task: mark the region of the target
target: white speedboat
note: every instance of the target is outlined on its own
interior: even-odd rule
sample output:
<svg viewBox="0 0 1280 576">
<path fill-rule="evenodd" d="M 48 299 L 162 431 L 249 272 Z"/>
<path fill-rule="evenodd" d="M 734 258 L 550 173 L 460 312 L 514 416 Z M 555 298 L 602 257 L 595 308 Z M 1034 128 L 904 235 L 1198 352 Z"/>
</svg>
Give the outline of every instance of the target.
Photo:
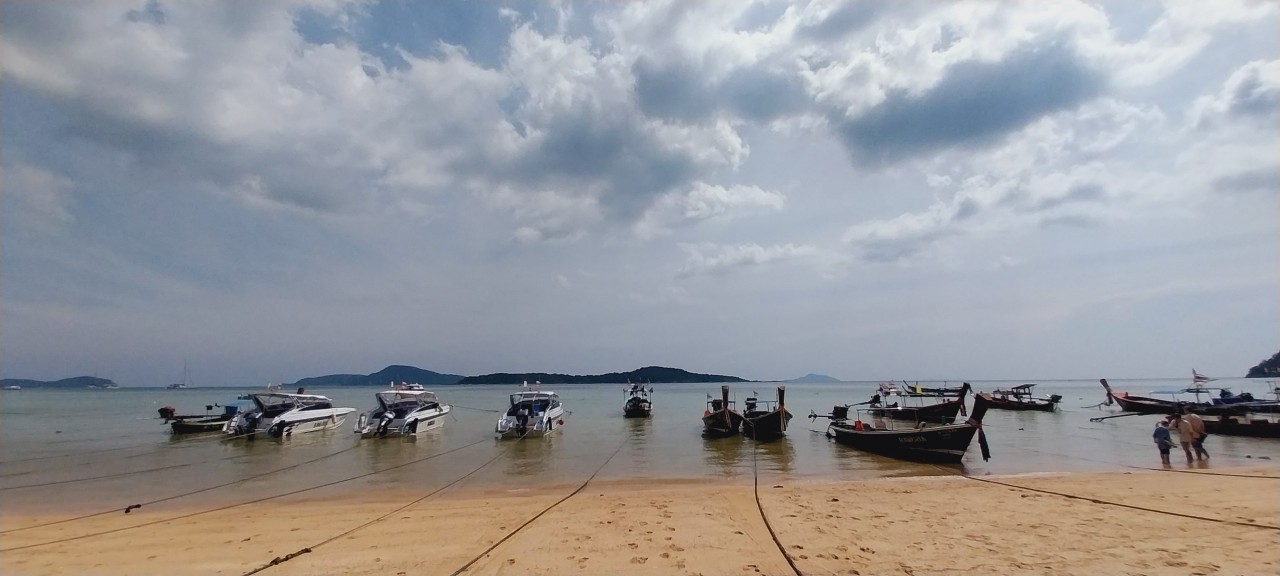
<svg viewBox="0 0 1280 576">
<path fill-rule="evenodd" d="M 251 436 L 264 431 L 269 437 L 276 438 L 288 437 L 294 434 L 335 429 L 342 425 L 348 414 L 356 412 L 356 408 L 333 407 L 330 399 L 324 396 L 316 395 L 271 392 L 250 394 L 254 407 L 246 412 L 241 412 L 227 422 L 222 430 L 229 436 Z"/>
<path fill-rule="evenodd" d="M 445 424 L 444 416 L 450 413 L 451 405 L 441 403 L 434 392 L 417 389 L 394 389 L 375 393 L 378 407 L 359 416 L 354 429 L 363 438 L 377 438 L 400 435 L 413 435 L 418 433 L 441 428 Z"/>
<path fill-rule="evenodd" d="M 556 393 L 547 391 L 525 391 L 510 395 L 510 407 L 497 422 L 495 432 L 500 438 L 516 438 L 544 436 L 564 424 L 566 414 Z"/>
</svg>

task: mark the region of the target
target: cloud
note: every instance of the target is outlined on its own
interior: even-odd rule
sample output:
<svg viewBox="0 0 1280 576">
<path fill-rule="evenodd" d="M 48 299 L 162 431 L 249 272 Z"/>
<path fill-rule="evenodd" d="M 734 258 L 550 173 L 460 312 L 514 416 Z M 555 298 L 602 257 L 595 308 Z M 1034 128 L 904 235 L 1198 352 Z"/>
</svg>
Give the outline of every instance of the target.
<svg viewBox="0 0 1280 576">
<path fill-rule="evenodd" d="M 1280 60 L 1251 62 L 1235 70 L 1218 93 L 1201 97 L 1196 100 L 1191 114 L 1193 127 L 1200 130 L 1211 129 L 1225 123 L 1236 123 L 1243 122 L 1274 126 L 1280 119 Z"/>
<path fill-rule="evenodd" d="M 791 244 L 768 246 L 762 246 L 752 243 L 733 245 L 720 245 L 712 243 L 681 244 L 680 248 L 686 253 L 686 261 L 677 274 L 682 277 L 723 274 L 735 270 L 753 268 L 810 257 L 819 253 L 814 246 L 804 245 L 796 246 Z"/>
<path fill-rule="evenodd" d="M 707 220 L 718 220 L 725 221 L 744 216 L 779 211 L 783 209 L 786 199 L 784 195 L 755 186 L 741 185 L 726 187 L 698 182 L 687 192 L 670 192 L 653 204 L 635 226 L 636 232 L 641 238 L 650 238 L 664 233 L 675 227 L 688 225 Z"/>
<path fill-rule="evenodd" d="M 963 144 L 988 144 L 1046 114 L 1077 106 L 1101 93 L 1106 79 L 1082 62 L 1064 41 L 1050 44 L 1028 46 L 998 62 L 962 62 L 949 68 L 940 82 L 922 94 L 913 95 L 903 90 L 891 91 L 882 103 L 854 116 L 833 119 L 837 132 L 859 161 L 872 164 L 891 162 Z"/>
<path fill-rule="evenodd" d="M 47 235 L 54 234 L 66 227 L 75 223 L 76 219 L 72 212 L 74 182 L 68 178 L 28 164 L 12 164 L 6 162 L 3 167 L 3 196 L 5 200 L 4 216 L 6 229 L 17 229 L 29 234 Z"/>
</svg>

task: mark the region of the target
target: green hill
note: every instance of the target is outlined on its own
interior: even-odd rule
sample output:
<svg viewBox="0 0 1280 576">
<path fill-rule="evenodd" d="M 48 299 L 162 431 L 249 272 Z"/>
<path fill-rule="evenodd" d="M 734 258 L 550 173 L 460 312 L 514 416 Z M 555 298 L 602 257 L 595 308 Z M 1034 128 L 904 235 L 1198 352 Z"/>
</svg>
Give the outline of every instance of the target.
<svg viewBox="0 0 1280 576">
<path fill-rule="evenodd" d="M 338 374 L 306 378 L 301 379 L 285 388 L 300 387 L 368 386 L 388 387 L 393 383 L 413 383 L 430 386 L 458 384 L 463 377 L 459 375 L 444 374 L 405 365 L 392 365 L 370 375 Z"/>
<path fill-rule="evenodd" d="M 547 373 L 498 373 L 465 377 L 458 383 L 465 384 L 518 384 L 523 382 L 549 384 L 625 383 L 629 382 L 652 383 L 673 383 L 748 382 L 748 380 L 733 376 L 693 373 L 680 369 L 654 366 L 650 366 L 627 372 L 618 372 L 595 375 L 574 375 Z"/>
<path fill-rule="evenodd" d="M 1280 352 L 1278 352 L 1270 358 L 1249 369 L 1246 377 L 1251 378 L 1271 378 L 1280 377 Z"/>
<path fill-rule="evenodd" d="M 0 387 L 9 386 L 19 386 L 25 389 L 31 388 L 70 389 L 101 388 L 117 387 L 113 380 L 89 376 L 81 376 L 52 381 L 42 381 L 26 379 L 0 379 Z"/>
</svg>

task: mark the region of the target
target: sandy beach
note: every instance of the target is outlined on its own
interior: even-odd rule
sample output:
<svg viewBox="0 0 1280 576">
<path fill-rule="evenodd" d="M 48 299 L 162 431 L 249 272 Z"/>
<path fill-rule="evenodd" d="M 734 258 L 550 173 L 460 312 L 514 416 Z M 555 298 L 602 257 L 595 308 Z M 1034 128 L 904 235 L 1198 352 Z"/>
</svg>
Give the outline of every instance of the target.
<svg viewBox="0 0 1280 576">
<path fill-rule="evenodd" d="M 363 493 L 317 491 L 214 511 L 166 504 L 26 530 L 12 530 L 58 520 L 60 516 L 3 515 L 0 572 L 11 575 L 68 574 L 245 574 L 298 551 L 308 550 L 259 574 L 451 574 L 473 561 L 466 574 L 688 574 L 693 575 L 794 574 L 763 521 L 750 483 L 673 480 L 593 482 L 485 554 L 481 553 L 580 486 L 566 485 L 524 490 L 447 490 L 413 504 L 434 488 Z M 1280 468 L 1266 467 L 1176 472 L 1093 473 L 987 477 L 980 481 L 953 476 L 803 484 L 779 477 L 760 481 L 759 497 L 766 516 L 800 574 L 907 574 L 1274 574 L 1280 572 Z"/>
</svg>

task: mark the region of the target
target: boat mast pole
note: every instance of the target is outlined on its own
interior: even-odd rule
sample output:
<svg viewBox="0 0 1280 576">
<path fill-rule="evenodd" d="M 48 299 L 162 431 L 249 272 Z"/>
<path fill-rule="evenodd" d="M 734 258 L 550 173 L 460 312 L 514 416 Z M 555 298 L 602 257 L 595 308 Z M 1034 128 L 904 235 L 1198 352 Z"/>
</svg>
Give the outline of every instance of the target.
<svg viewBox="0 0 1280 576">
<path fill-rule="evenodd" d="M 778 410 L 780 414 L 781 422 L 781 430 L 785 432 L 787 428 L 788 420 L 785 405 L 785 386 L 779 386 L 777 390 L 778 406 Z"/>
<path fill-rule="evenodd" d="M 731 425 L 731 418 L 729 412 L 729 385 L 722 385 L 722 403 L 724 424 L 728 429 Z"/>
</svg>

